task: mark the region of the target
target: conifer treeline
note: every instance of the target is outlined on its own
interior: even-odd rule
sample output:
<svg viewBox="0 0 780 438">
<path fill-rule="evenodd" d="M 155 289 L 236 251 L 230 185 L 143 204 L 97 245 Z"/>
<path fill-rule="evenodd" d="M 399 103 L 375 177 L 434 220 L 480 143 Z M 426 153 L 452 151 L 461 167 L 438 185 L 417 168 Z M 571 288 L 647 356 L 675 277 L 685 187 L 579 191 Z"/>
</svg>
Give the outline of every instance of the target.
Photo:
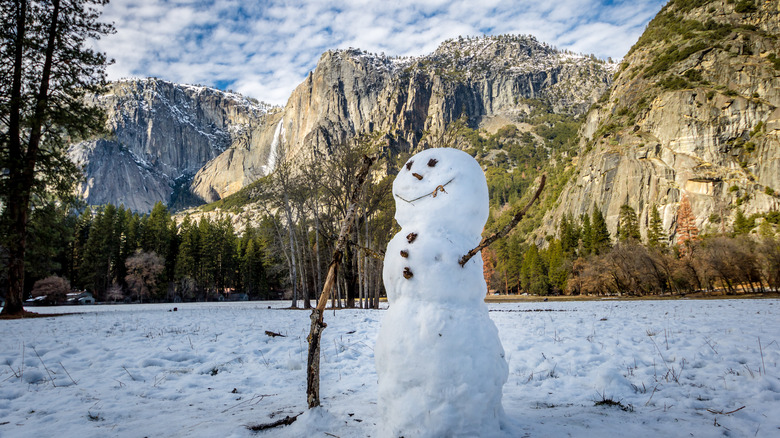
<svg viewBox="0 0 780 438">
<path fill-rule="evenodd" d="M 179 227 L 165 206 L 158 202 L 150 213 L 141 215 L 111 204 L 93 209 L 88 207 L 78 216 L 51 206 L 36 210 L 32 219 L 32 255 L 26 263 L 30 287 L 35 281 L 53 274 L 68 279 L 73 288 L 92 292 L 98 301 L 169 301 L 178 297 L 185 300 L 217 299 L 220 293 L 243 292 L 254 298 L 270 298 L 276 280 L 268 275 L 265 268 L 267 242 L 259 230 L 250 226 L 239 236 L 228 218 L 212 220 L 205 216 L 196 222 L 187 217 Z"/>
</svg>

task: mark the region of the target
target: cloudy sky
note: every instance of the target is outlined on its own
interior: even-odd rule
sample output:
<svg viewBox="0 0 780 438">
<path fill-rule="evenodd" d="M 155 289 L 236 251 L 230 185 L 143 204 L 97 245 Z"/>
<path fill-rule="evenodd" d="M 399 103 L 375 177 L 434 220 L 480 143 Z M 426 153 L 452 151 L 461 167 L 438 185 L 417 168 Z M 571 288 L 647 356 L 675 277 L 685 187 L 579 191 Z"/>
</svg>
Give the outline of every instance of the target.
<svg viewBox="0 0 780 438">
<path fill-rule="evenodd" d="M 353 47 L 394 56 L 421 55 L 432 52 L 445 39 L 461 36 L 512 34 L 530 34 L 559 48 L 616 59 L 622 58 L 666 0 L 345 0 L 338 1 L 319 0 L 113 0 L 104 10 L 103 21 L 114 22 L 118 32 L 99 41 L 99 48 L 116 61 L 108 70 L 109 79 L 153 76 L 180 83 L 199 84 L 234 90 L 267 102 L 283 105 L 290 93 L 316 65 L 321 53 L 329 49 Z"/>
</svg>

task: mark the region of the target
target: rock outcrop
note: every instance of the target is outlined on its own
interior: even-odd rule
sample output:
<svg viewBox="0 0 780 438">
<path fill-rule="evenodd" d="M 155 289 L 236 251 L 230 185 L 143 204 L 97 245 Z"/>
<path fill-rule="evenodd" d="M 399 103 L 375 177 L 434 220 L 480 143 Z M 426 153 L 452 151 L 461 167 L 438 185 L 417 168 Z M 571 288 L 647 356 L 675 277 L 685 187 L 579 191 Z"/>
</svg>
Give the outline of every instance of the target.
<svg viewBox="0 0 780 438">
<path fill-rule="evenodd" d="M 105 109 L 110 137 L 85 141 L 71 146 L 69 152 L 72 159 L 83 166 L 86 179 L 79 187 L 80 192 L 89 204 L 115 203 L 122 204 L 135 211 L 148 212 L 158 200 L 168 204 L 175 201 L 179 191 L 186 192 L 193 177 L 202 167 L 228 149 L 242 151 L 257 148 L 253 154 L 262 159 L 267 158 L 268 151 L 262 148 L 267 144 L 258 135 L 272 116 L 273 107 L 237 95 L 203 87 L 180 85 L 156 79 L 119 81 L 109 85 L 107 92 L 94 98 L 94 103 Z M 230 180 L 254 179 L 264 174 L 264 168 L 250 165 L 243 172 L 235 165 Z M 210 200 L 206 193 L 202 199 Z"/>
<path fill-rule="evenodd" d="M 611 233 L 616 230 L 621 205 L 628 204 L 638 213 L 642 235 L 646 234 L 650 209 L 657 205 L 670 241 L 674 241 L 677 209 L 684 194 L 690 199 L 699 229 L 716 231 L 732 221 L 737 207 L 747 214 L 779 209 L 780 205 L 780 97 L 780 43 L 777 38 L 780 27 L 780 4 L 773 2 L 670 1 L 661 11 L 623 61 L 612 88 L 590 112 L 583 128 L 578 172 L 565 188 L 557 208 L 546 216 L 546 231 L 551 234 L 563 214 L 570 213 L 577 217 L 597 206 L 604 213 Z"/>
</svg>

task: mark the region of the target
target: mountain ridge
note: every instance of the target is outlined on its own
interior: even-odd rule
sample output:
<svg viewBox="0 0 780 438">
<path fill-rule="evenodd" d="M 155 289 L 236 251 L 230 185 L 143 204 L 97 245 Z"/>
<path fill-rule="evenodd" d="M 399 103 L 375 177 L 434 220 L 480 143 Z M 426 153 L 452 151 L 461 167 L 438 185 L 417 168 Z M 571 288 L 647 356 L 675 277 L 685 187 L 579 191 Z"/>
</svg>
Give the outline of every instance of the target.
<svg viewBox="0 0 780 438">
<path fill-rule="evenodd" d="M 184 206 L 221 199 L 269 173 L 269 163 L 280 160 L 304 160 L 313 151 L 325 153 L 359 135 L 380 132 L 388 150 L 408 152 L 426 147 L 446 130 L 451 122 L 464 117 L 471 126 L 513 124 L 533 110 L 524 99 L 540 99 L 550 104 L 551 112 L 582 114 L 608 86 L 617 64 L 558 50 L 530 36 L 505 36 L 461 37 L 443 42 L 435 52 L 418 57 L 390 57 L 353 49 L 325 51 L 316 67 L 294 91 L 283 108 L 253 102 L 235 94 L 152 79 L 112 83 L 107 94 L 94 99 L 107 110 L 112 137 L 87 141 L 71 146 L 71 156 L 85 167 L 86 180 L 79 189 L 89 204 L 122 203 L 133 210 L 149 211 L 156 201 Z M 226 109 L 219 109 L 217 102 L 232 102 Z M 274 144 L 280 157 L 271 157 Z M 113 181 L 116 175 L 124 175 L 123 181 Z M 190 117 L 186 111 L 195 111 L 198 117 Z M 196 158 L 183 161 L 185 154 Z M 134 93 L 121 90 L 134 87 Z"/>
</svg>

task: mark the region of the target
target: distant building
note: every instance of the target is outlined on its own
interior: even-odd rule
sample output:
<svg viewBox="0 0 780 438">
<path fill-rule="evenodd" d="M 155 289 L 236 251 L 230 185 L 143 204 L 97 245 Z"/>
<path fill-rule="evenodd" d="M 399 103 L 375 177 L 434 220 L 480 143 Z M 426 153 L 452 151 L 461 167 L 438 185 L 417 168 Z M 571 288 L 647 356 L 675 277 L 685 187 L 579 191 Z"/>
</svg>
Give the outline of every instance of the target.
<svg viewBox="0 0 780 438">
<path fill-rule="evenodd" d="M 76 292 L 67 294 L 66 303 L 64 304 L 73 305 L 91 305 L 95 304 L 95 300 L 93 296 L 90 292 Z"/>
</svg>

